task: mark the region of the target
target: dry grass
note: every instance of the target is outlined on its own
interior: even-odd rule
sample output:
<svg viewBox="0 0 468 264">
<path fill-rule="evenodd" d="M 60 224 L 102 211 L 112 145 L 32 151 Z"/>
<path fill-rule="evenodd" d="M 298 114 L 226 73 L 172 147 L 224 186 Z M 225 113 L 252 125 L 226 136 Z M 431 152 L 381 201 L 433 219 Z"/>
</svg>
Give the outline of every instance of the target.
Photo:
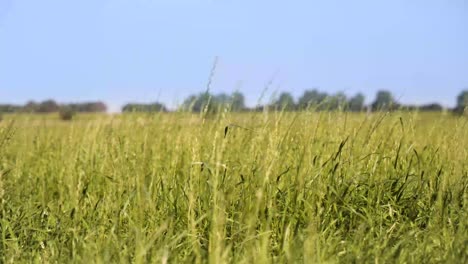
<svg viewBox="0 0 468 264">
<path fill-rule="evenodd" d="M 271 112 L 267 113 L 224 113 L 202 120 L 200 116 L 180 113 L 147 115 L 99 116 L 79 116 L 71 122 L 60 122 L 56 116 L 6 116 L 0 127 L 0 180 L 1 214 L 0 263 L 30 262 L 83 263 L 147 262 L 198 263 L 402 263 L 466 263 L 468 254 L 467 212 L 468 192 L 468 135 L 467 119 L 437 114 L 380 113 L 371 115 L 342 113 L 291 113 Z"/>
</svg>

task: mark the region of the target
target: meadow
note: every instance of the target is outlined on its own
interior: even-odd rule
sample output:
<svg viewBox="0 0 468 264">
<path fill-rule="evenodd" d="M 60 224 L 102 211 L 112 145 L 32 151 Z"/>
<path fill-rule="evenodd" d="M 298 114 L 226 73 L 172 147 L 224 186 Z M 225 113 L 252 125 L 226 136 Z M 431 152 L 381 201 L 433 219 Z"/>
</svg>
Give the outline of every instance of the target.
<svg viewBox="0 0 468 264">
<path fill-rule="evenodd" d="M 70 122 L 61 121 L 54 115 L 6 115 L 0 125 L 0 263 L 306 263 L 468 263 L 468 119 L 447 113 L 385 112 L 368 114 L 340 112 L 271 112 L 237 113 L 223 112 L 210 116 L 182 113 L 132 114 L 118 115 L 79 115 Z"/>
</svg>

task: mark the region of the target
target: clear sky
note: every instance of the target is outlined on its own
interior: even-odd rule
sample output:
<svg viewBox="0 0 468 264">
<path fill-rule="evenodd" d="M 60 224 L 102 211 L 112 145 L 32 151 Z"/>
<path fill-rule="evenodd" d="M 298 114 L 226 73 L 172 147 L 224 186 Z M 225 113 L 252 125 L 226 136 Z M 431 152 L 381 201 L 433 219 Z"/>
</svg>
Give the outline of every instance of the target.
<svg viewBox="0 0 468 264">
<path fill-rule="evenodd" d="M 213 92 L 231 92 L 237 88 L 246 95 L 251 106 L 255 104 L 268 80 L 275 76 L 270 92 L 287 91 L 298 97 L 305 89 L 316 88 L 331 93 L 342 91 L 350 95 L 362 90 L 370 102 L 378 89 L 389 89 L 404 103 L 424 103 L 437 101 L 447 106 L 454 106 L 456 94 L 468 87 L 468 0 L 462 0 L 286 0 L 40 0 L 0 0 L 0 102 L 23 103 L 31 99 L 39 101 L 50 97 L 62 102 L 90 100 L 104 100 L 114 112 L 124 103 L 132 101 L 147 102 L 158 100 L 173 105 L 192 93 L 204 91 L 214 58 L 219 55 L 219 63 L 212 86 Z"/>
</svg>

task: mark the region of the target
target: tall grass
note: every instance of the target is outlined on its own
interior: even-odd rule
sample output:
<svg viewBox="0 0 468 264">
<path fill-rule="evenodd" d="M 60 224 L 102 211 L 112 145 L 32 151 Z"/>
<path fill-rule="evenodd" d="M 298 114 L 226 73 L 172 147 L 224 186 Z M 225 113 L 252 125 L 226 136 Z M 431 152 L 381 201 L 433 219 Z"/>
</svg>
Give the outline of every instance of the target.
<svg viewBox="0 0 468 264">
<path fill-rule="evenodd" d="M 215 116 L 204 116 L 179 113 L 147 115 L 97 116 L 78 117 L 70 122 L 61 122 L 50 117 L 7 116 L 0 126 L 0 263 L 30 262 L 83 263 L 311 263 L 466 263 L 468 259 L 468 128 L 467 119 L 438 114 L 398 113 L 352 114 L 341 112 L 308 112 L 296 113 L 272 112 L 239 114 L 223 112 Z"/>
</svg>

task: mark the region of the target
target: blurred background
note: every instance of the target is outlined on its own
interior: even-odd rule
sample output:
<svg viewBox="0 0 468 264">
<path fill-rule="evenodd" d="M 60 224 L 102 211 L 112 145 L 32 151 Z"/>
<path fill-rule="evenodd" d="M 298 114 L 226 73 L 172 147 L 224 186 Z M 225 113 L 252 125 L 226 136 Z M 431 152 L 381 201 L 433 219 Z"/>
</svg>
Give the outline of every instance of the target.
<svg viewBox="0 0 468 264">
<path fill-rule="evenodd" d="M 92 107 L 118 113 L 128 103 L 147 104 L 157 102 L 170 110 L 190 101 L 194 102 L 208 88 L 221 101 L 241 95 L 245 107 L 254 108 L 258 105 L 293 99 L 296 108 L 308 99 L 332 95 L 335 99 L 362 100 L 362 104 L 373 105 L 379 95 L 403 105 L 426 105 L 434 103 L 447 108 L 456 107 L 462 91 L 468 88 L 468 2 L 464 0 L 403 0 L 381 1 L 364 0 L 348 1 L 326 0 L 257 1 L 237 0 L 46 0 L 0 0 L 0 104 L 23 108 L 29 102 L 30 109 L 44 108 L 52 104 L 97 102 Z"/>
</svg>

